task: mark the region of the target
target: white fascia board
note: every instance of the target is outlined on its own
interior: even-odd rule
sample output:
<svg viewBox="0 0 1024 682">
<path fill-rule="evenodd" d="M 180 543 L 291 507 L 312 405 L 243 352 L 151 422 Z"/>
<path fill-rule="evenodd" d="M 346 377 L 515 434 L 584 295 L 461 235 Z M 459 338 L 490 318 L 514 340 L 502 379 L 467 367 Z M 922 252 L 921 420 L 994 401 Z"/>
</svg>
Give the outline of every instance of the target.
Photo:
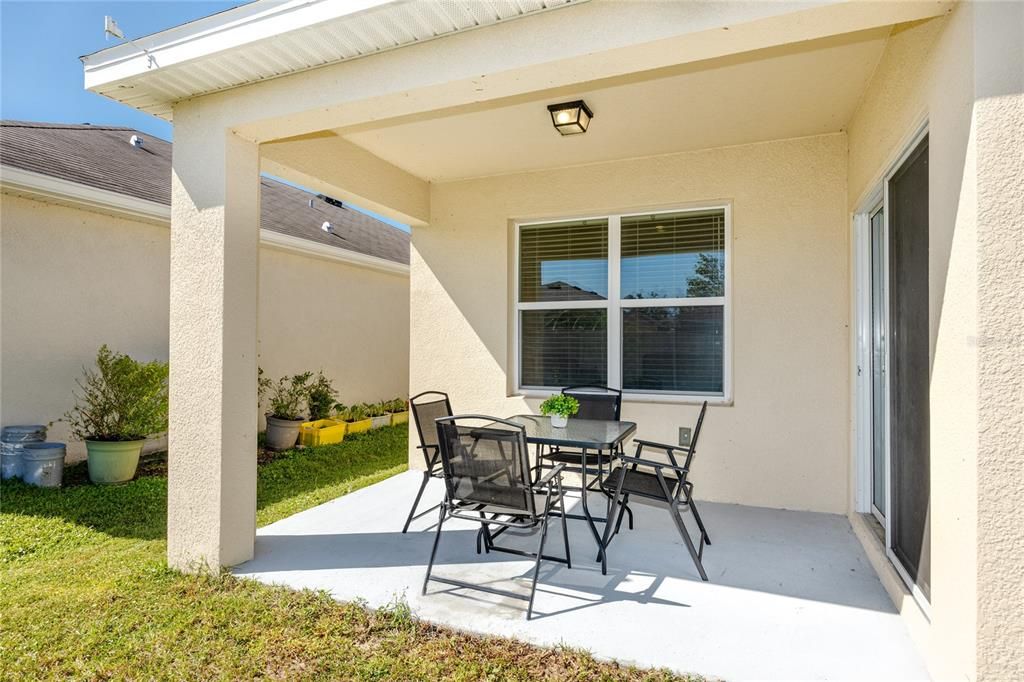
<svg viewBox="0 0 1024 682">
<path fill-rule="evenodd" d="M 165 68 L 197 59 L 348 15 L 352 15 L 387 4 L 392 4 L 393 0 L 258 0 L 251 3 L 206 17 L 81 57 L 84 66 L 85 88 L 91 89 L 146 73 L 156 68 Z"/>
<path fill-rule="evenodd" d="M 345 250 L 293 236 L 271 231 L 260 228 L 260 241 L 262 245 L 295 254 L 334 261 L 404 276 L 409 276 L 410 269 L 409 265 L 349 250 Z"/>
<path fill-rule="evenodd" d="M 10 166 L 4 165 L 0 167 L 0 185 L 4 190 L 36 198 L 64 203 L 150 222 L 169 223 L 171 213 L 169 205 L 143 199 Z"/>
<path fill-rule="evenodd" d="M 6 191 L 36 199 L 54 202 L 139 220 L 170 226 L 171 212 L 170 206 L 46 175 L 9 166 L 3 164 L 0 168 L 0 188 Z M 276 232 L 260 228 L 261 245 L 295 254 L 318 258 L 405 276 L 409 276 L 409 265 Z"/>
</svg>

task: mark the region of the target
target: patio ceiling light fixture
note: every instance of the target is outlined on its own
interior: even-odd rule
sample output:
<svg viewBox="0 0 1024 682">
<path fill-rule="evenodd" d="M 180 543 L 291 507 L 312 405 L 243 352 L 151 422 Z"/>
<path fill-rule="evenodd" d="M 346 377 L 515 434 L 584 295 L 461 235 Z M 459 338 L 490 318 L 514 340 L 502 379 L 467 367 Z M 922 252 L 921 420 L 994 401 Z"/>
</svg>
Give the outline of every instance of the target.
<svg viewBox="0 0 1024 682">
<path fill-rule="evenodd" d="M 593 116 L 592 112 L 583 100 L 554 104 L 547 107 L 552 119 L 552 123 L 561 135 L 565 136 L 585 133 Z"/>
</svg>

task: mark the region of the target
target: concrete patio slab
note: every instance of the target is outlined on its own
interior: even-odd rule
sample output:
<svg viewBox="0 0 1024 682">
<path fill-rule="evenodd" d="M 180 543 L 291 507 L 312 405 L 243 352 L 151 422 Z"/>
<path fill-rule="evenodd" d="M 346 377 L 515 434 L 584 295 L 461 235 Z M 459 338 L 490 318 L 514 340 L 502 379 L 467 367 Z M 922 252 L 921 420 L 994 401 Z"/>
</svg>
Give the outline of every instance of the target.
<svg viewBox="0 0 1024 682">
<path fill-rule="evenodd" d="M 636 529 L 622 532 L 610 547 L 608 575 L 601 575 L 591 534 L 582 521 L 568 521 L 574 567 L 542 563 L 533 621 L 525 620 L 525 602 L 431 582 L 425 596 L 421 592 L 436 516 L 423 517 L 404 536 L 400 531 L 421 475 L 408 472 L 259 529 L 255 559 L 236 568 L 236 575 L 297 588 L 324 589 L 340 600 L 364 599 L 373 607 L 404 599 L 419 618 L 469 631 L 513 637 L 543 645 L 564 645 L 587 649 L 599 657 L 728 679 L 928 679 L 924 664 L 846 520 L 843 516 L 706 503 L 700 507 L 714 545 L 705 549 L 704 562 L 710 581 L 702 583 L 664 508 L 635 503 Z M 476 525 L 446 521 L 435 567 L 436 574 L 481 583 L 526 594 L 533 562 L 507 554 L 475 554 Z M 561 531 L 556 519 L 550 527 L 547 553 L 562 552 Z M 506 534 L 498 541 L 521 547 L 535 547 L 536 537 Z M 423 499 L 440 499 L 441 484 L 434 480 Z M 595 493 L 592 508 L 604 508 Z"/>
</svg>

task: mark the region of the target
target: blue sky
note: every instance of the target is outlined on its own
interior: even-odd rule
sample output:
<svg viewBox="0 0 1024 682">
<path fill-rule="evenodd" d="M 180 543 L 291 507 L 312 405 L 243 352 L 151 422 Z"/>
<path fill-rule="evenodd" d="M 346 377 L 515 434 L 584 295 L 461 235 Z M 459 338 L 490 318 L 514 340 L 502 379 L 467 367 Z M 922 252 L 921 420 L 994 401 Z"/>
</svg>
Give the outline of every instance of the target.
<svg viewBox="0 0 1024 682">
<path fill-rule="evenodd" d="M 120 41 L 104 39 L 104 15 L 113 15 L 127 38 L 136 38 L 246 3 L 172 0 L 150 0 L 131 2 L 49 2 L 38 0 L 0 0 L 0 118 L 63 123 L 86 123 L 128 126 L 167 140 L 173 139 L 172 125 L 167 122 L 87 91 L 83 88 L 83 67 L 78 57 L 116 44 Z M 373 213 L 353 207 L 406 230 L 405 226 Z"/>
<path fill-rule="evenodd" d="M 71 123 L 89 123 L 129 126 L 165 139 L 172 139 L 171 125 L 160 119 L 140 112 L 84 90 L 81 56 L 118 43 L 104 39 L 103 19 L 108 14 L 114 17 L 128 38 L 135 38 L 242 4 L 238 2 L 180 1 L 109 2 L 57 2 L 0 0 L 0 117 L 10 119 Z"/>
</svg>

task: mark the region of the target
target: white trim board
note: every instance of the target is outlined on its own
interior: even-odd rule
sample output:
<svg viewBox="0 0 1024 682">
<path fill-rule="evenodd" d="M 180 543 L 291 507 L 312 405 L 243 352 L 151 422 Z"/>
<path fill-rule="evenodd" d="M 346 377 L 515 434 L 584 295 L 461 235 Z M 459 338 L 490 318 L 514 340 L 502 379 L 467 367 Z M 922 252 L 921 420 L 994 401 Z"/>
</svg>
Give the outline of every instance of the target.
<svg viewBox="0 0 1024 682">
<path fill-rule="evenodd" d="M 0 167 L 0 186 L 4 191 L 34 199 L 63 204 L 170 227 L 171 206 L 30 171 L 4 165 Z M 330 246 L 261 228 L 260 233 L 261 245 L 287 252 L 405 276 L 409 276 L 409 265 L 353 251 Z"/>
</svg>

